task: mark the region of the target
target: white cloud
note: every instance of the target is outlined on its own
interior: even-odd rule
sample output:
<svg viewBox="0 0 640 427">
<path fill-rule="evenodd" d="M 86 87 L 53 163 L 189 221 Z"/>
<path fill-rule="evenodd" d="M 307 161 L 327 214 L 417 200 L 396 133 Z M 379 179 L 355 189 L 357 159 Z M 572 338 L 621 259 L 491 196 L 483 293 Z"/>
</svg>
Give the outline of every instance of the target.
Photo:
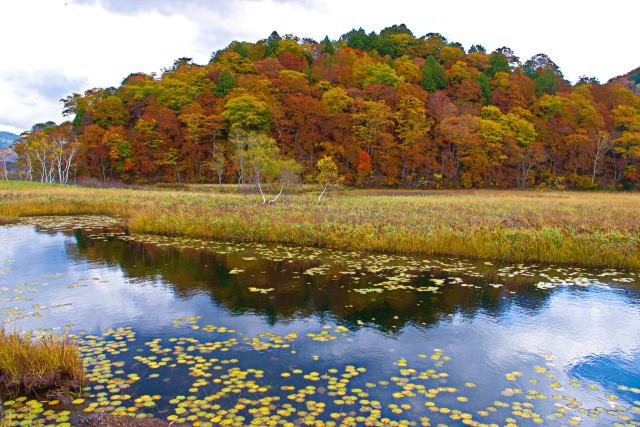
<svg viewBox="0 0 640 427">
<path fill-rule="evenodd" d="M 0 28 L 0 38 L 9 42 L 3 42 L 3 60 L 0 77 L 0 123 L 15 128 L 27 129 L 32 123 L 50 120 L 60 121 L 62 107 L 58 100 L 65 94 L 53 93 L 45 89 L 60 87 L 60 83 L 73 83 L 66 86 L 66 93 L 81 92 L 92 87 L 116 86 L 131 72 L 151 72 L 172 64 L 175 58 L 195 53 L 197 30 L 190 20 L 181 15 L 166 16 L 154 11 L 137 16 L 131 16 L 116 14 L 95 6 L 70 4 L 66 5 L 60 0 L 40 0 L 36 1 L 6 2 L 0 5 L 0 15 L 6 18 Z M 50 83 L 32 78 L 37 75 L 54 77 Z"/>
<path fill-rule="evenodd" d="M 18 127 L 4 124 L 0 124 L 0 131 L 4 131 L 9 132 L 16 134 L 20 134 L 23 130 L 23 128 Z"/>
<path fill-rule="evenodd" d="M 327 34 L 332 40 L 355 27 L 375 32 L 394 24 L 404 23 L 417 35 L 438 31 L 452 41 L 457 41 L 467 47 L 478 42 L 490 51 L 502 46 L 509 46 L 524 60 L 538 53 L 546 53 L 559 65 L 567 78 L 574 81 L 581 75 L 597 76 L 602 82 L 639 66 L 640 60 L 632 55 L 631 46 L 637 38 L 635 20 L 640 10 L 640 3 L 623 0 L 611 0 L 605 3 L 593 0 L 542 0 L 526 3 L 503 0 L 486 1 L 462 0 L 454 2 L 355 0 L 240 0 L 232 2 L 196 0 L 67 0 L 22 0 L 0 3 L 0 16 L 4 17 L 0 32 L 3 60 L 0 72 L 0 128 L 28 128 L 34 121 L 61 120 L 61 108 L 56 99 L 29 85 L 9 78 L 17 74 L 34 75 L 58 72 L 68 81 L 77 83 L 69 92 L 116 85 L 131 72 L 152 72 L 171 65 L 177 57 L 192 57 L 198 63 L 207 62 L 211 52 L 224 47 L 232 40 L 256 41 L 269 35 L 272 30 L 321 40 Z"/>
</svg>

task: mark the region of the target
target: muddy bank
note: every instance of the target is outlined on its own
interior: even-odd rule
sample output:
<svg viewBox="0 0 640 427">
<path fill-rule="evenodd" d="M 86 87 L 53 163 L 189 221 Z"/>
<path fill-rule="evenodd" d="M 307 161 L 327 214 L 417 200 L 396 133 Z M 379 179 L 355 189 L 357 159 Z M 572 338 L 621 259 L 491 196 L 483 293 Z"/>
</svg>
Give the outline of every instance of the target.
<svg viewBox="0 0 640 427">
<path fill-rule="evenodd" d="M 78 421 L 78 425 L 85 427 L 159 427 L 170 426 L 167 423 L 155 418 L 138 418 L 131 416 L 117 416 L 104 414 L 99 416 L 87 417 L 81 417 Z M 185 426 L 188 424 L 178 424 L 172 423 L 171 426 Z"/>
<path fill-rule="evenodd" d="M 82 382 L 65 374 L 58 372 L 50 372 L 40 375 L 24 375 L 18 380 L 13 379 L 10 375 L 0 372 L 0 397 L 11 399 L 22 396 L 42 398 L 43 397 L 49 400 L 57 400 L 64 404 L 69 404 L 82 390 Z"/>
</svg>

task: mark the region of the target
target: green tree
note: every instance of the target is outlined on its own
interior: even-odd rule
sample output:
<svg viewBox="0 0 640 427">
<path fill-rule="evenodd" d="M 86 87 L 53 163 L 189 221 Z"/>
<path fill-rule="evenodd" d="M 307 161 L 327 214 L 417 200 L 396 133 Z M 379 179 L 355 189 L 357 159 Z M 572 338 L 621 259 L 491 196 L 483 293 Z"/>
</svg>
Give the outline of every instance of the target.
<svg viewBox="0 0 640 427">
<path fill-rule="evenodd" d="M 434 56 L 429 55 L 422 67 L 422 75 L 421 86 L 427 91 L 432 93 L 438 90 L 444 89 L 446 87 L 447 77 L 445 69 L 438 62 Z"/>
<path fill-rule="evenodd" d="M 536 73 L 534 80 L 536 83 L 536 93 L 539 97 L 543 94 L 554 94 L 560 89 L 561 85 L 561 81 L 559 77 L 555 74 L 553 70 L 549 69 L 544 69 Z"/>
<path fill-rule="evenodd" d="M 328 36 L 324 36 L 326 37 L 321 41 L 322 48 L 322 52 L 325 53 L 332 54 L 335 52 L 335 48 Z"/>
<path fill-rule="evenodd" d="M 496 73 L 501 72 L 510 72 L 509 62 L 505 55 L 499 52 L 493 52 L 490 56 L 490 66 L 487 72 L 490 77 L 493 77 Z"/>
<path fill-rule="evenodd" d="M 545 54 L 538 54 L 526 61 L 523 67 L 523 72 L 536 82 L 536 92 L 537 96 L 541 96 L 544 94 L 554 94 L 560 89 L 563 76 L 558 66 Z"/>
<path fill-rule="evenodd" d="M 282 39 L 279 34 L 275 31 L 273 31 L 266 41 L 266 44 L 265 57 L 274 56 L 279 43 Z"/>
<path fill-rule="evenodd" d="M 225 68 L 221 73 L 218 79 L 214 92 L 215 95 L 219 97 L 223 97 L 227 95 L 236 85 L 236 80 L 233 74 L 229 70 Z"/>
<path fill-rule="evenodd" d="M 487 77 L 485 73 L 480 73 L 474 78 L 475 82 L 479 84 L 481 89 L 484 100 L 485 105 L 489 103 L 491 98 L 491 89 L 490 84 Z"/>
<path fill-rule="evenodd" d="M 340 39 L 346 41 L 348 47 L 362 51 L 366 50 L 369 46 L 369 42 L 367 34 L 363 28 L 359 28 L 359 30 L 352 29 L 351 31 L 343 35 Z"/>
</svg>

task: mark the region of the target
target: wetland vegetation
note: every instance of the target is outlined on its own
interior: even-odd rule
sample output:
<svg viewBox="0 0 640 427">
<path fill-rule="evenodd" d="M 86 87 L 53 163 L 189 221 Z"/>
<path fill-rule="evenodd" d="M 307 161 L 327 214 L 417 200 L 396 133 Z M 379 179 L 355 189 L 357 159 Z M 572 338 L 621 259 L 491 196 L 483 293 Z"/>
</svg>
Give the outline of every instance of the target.
<svg viewBox="0 0 640 427">
<path fill-rule="evenodd" d="M 125 218 L 129 230 L 136 233 L 204 238 L 243 242 L 269 242 L 348 250 L 364 250 L 401 254 L 446 255 L 523 262 L 549 262 L 579 265 L 640 268 L 640 195 L 636 193 L 501 191 L 496 190 L 419 192 L 374 190 L 352 190 L 330 195 L 330 200 L 317 203 L 317 193 L 288 195 L 275 204 L 263 206 L 261 196 L 237 194 L 234 186 L 221 193 L 215 187 L 191 186 L 187 192 L 168 189 L 101 189 L 22 182 L 2 182 L 1 186 L 0 221 L 8 222 L 32 215 L 103 214 Z"/>
<path fill-rule="evenodd" d="M 85 381 L 84 370 L 80 354 L 76 346 L 69 339 L 61 339 L 50 336 L 42 337 L 35 342 L 29 335 L 23 335 L 17 332 L 9 332 L 0 327 L 0 389 L 12 394 L 42 395 L 73 391 L 80 391 Z"/>
</svg>

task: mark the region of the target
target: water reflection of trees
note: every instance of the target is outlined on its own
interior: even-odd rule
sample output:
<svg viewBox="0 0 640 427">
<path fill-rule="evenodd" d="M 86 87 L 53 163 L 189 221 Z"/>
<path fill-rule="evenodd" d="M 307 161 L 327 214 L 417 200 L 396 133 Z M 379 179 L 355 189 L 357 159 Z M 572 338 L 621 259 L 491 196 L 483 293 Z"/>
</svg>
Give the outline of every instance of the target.
<svg viewBox="0 0 640 427">
<path fill-rule="evenodd" d="M 541 310 L 554 290 L 540 290 L 534 286 L 538 279 L 533 277 L 496 277 L 497 267 L 483 266 L 483 277 L 466 276 L 460 272 L 453 274 L 438 270 L 420 274 L 412 285 L 429 287 L 431 278 L 445 278 L 452 275 L 462 277 L 466 283 L 480 285 L 480 288 L 444 285 L 437 294 L 412 290 L 399 290 L 365 294 L 353 292 L 354 288 L 368 287 L 367 283 L 381 278 L 370 273 L 362 275 L 359 283 L 354 282 L 351 275 L 338 274 L 342 267 L 338 265 L 327 274 L 310 276 L 302 273 L 307 269 L 317 264 L 318 260 L 275 261 L 260 259 L 247 261 L 235 254 L 220 254 L 204 250 L 163 247 L 152 244 L 115 239 L 107 241 L 91 239 L 86 233 L 79 230 L 74 233 L 76 243 L 68 245 L 68 253 L 75 258 L 121 269 L 132 282 L 161 280 L 170 284 L 177 298 L 188 298 L 195 293 L 210 295 L 214 304 L 224 306 L 234 314 L 253 313 L 263 316 L 271 323 L 310 315 L 333 316 L 347 327 L 354 329 L 364 322 L 388 332 L 395 332 L 410 324 L 422 327 L 431 325 L 457 313 L 470 320 L 480 313 L 498 318 L 514 304 L 533 312 Z M 251 292 L 250 287 L 275 289 L 267 294 Z M 486 283 L 503 283 L 501 288 L 486 287 Z M 239 274 L 231 274 L 232 269 L 243 269 Z"/>
</svg>

